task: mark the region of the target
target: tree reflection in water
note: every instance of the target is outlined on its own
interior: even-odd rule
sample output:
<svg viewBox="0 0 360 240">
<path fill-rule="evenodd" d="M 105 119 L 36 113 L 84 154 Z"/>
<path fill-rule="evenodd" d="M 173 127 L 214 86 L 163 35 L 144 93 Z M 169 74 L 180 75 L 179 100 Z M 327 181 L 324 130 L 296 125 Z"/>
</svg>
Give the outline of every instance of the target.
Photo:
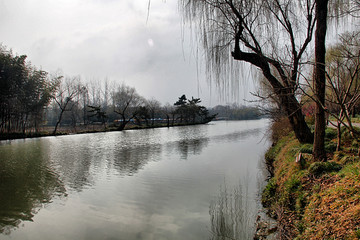
<svg viewBox="0 0 360 240">
<path fill-rule="evenodd" d="M 59 179 L 57 174 L 50 168 L 49 163 L 45 156 L 44 150 L 39 141 L 33 141 L 29 144 L 24 144 L 18 149 L 12 145 L 12 151 L 0 151 L 0 157 L 0 233 L 9 234 L 14 229 L 18 227 L 22 221 L 32 221 L 34 216 L 45 204 L 50 202 L 54 196 L 65 196 L 65 187 Z"/>
<path fill-rule="evenodd" d="M 232 239 L 236 240 L 247 239 L 251 239 L 253 235 L 254 231 L 254 216 L 251 214 L 247 188 L 243 189 L 242 185 L 240 184 L 232 189 L 229 189 L 224 182 L 224 186 L 220 186 L 220 194 L 211 202 L 209 210 L 210 217 L 211 223 L 211 240 L 225 240 Z"/>
<path fill-rule="evenodd" d="M 151 145 L 135 146 L 130 146 L 119 148 L 114 149 L 114 168 L 122 175 L 127 176 L 131 176 L 135 174 L 147 164 L 151 161 L 156 161 L 158 160 L 162 150 L 161 145 L 155 144 Z"/>
<path fill-rule="evenodd" d="M 201 153 L 202 149 L 206 147 L 209 141 L 209 139 L 205 138 L 201 138 L 197 139 L 194 139 L 179 141 L 177 146 L 178 150 L 181 155 L 181 159 L 188 159 L 189 155 L 198 155 Z"/>
</svg>

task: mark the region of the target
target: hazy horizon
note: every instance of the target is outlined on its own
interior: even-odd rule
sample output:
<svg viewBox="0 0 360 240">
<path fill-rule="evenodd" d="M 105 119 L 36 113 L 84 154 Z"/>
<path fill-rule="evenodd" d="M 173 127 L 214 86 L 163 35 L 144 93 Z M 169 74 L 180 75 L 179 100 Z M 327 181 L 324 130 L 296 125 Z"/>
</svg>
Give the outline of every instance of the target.
<svg viewBox="0 0 360 240">
<path fill-rule="evenodd" d="M 194 43 L 190 43 L 192 37 L 188 27 L 184 25 L 178 10 L 177 1 L 151 1 L 150 11 L 148 11 L 148 2 L 139 0 L 128 0 L 124 1 L 108 0 L 104 1 L 94 0 L 87 1 L 77 0 L 46 1 L 34 0 L 20 0 L 8 1 L 0 0 L 0 31 L 4 33 L 0 43 L 8 49 L 12 49 L 14 54 L 27 55 L 32 65 L 50 73 L 60 70 L 67 76 L 81 76 L 82 81 L 86 82 L 107 80 L 125 84 L 136 88 L 139 94 L 148 99 L 153 98 L 159 100 L 162 104 L 175 102 L 183 93 L 189 98 L 194 97 L 201 97 L 203 105 L 211 107 L 220 104 L 234 103 L 247 104 L 243 99 L 253 99 L 249 91 L 254 91 L 252 82 L 244 83 L 235 99 L 224 95 L 221 101 L 218 92 L 215 87 L 206 80 L 204 63 L 199 60 L 201 54 Z"/>
</svg>

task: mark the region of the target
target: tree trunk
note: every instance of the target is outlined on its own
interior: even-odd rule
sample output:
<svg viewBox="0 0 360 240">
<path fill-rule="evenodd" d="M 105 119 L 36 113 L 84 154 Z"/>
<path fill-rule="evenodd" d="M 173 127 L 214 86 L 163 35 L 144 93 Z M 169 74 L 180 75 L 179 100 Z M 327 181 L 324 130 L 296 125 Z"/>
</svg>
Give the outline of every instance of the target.
<svg viewBox="0 0 360 240">
<path fill-rule="evenodd" d="M 341 123 L 339 120 L 337 123 L 337 144 L 336 151 L 340 151 L 341 149 L 341 134 L 342 136 L 341 131 Z"/>
<path fill-rule="evenodd" d="M 28 119 L 28 115 L 26 112 L 25 117 L 25 118 L 23 122 L 22 131 L 24 135 L 26 132 L 26 127 Z"/>
<path fill-rule="evenodd" d="M 130 120 L 126 120 L 125 115 L 120 116 L 122 117 L 122 121 L 119 127 L 118 128 L 119 131 L 121 131 L 125 129 L 125 127 Z"/>
<path fill-rule="evenodd" d="M 317 19 L 315 37 L 315 60 L 314 83 L 314 89 L 316 101 L 315 114 L 315 127 L 314 136 L 313 155 L 316 160 L 321 161 L 326 161 L 326 155 L 324 142 L 325 138 L 325 126 L 326 128 L 325 112 L 324 108 L 325 104 L 325 84 L 326 80 L 325 71 L 325 59 L 326 49 L 325 42 L 327 27 L 327 11 L 328 0 L 316 0 L 316 17 Z"/>
<path fill-rule="evenodd" d="M 271 72 L 268 60 L 259 54 L 242 52 L 238 46 L 238 44 L 236 44 L 234 53 L 232 51 L 232 56 L 237 60 L 244 61 L 248 62 L 260 68 L 264 76 L 270 84 L 274 92 L 280 100 L 280 106 L 286 113 L 293 130 L 296 136 L 300 143 L 313 143 L 313 135 L 311 131 L 306 122 L 299 103 L 291 89 L 282 85 L 278 80 Z"/>
<path fill-rule="evenodd" d="M 355 118 L 356 116 L 356 109 L 354 105 L 352 108 L 352 117 Z"/>
<path fill-rule="evenodd" d="M 120 131 L 124 130 L 125 126 L 126 126 L 127 122 L 123 121 L 119 127 L 118 128 L 119 132 Z"/>
<path fill-rule="evenodd" d="M 170 125 L 170 118 L 168 114 L 166 114 L 167 120 L 167 126 L 169 129 Z"/>
<path fill-rule="evenodd" d="M 58 121 L 57 122 L 54 129 L 53 134 L 54 136 L 56 134 L 58 126 L 60 123 L 61 122 L 64 111 L 62 108 L 61 110 Z"/>
<path fill-rule="evenodd" d="M 281 93 L 279 97 L 281 102 L 281 108 L 282 106 L 287 114 L 288 118 L 296 137 L 299 141 L 301 143 L 312 143 L 313 141 L 313 134 L 312 134 L 310 129 L 305 121 L 305 119 L 301 109 L 301 106 L 297 100 L 294 95 Z"/>
</svg>

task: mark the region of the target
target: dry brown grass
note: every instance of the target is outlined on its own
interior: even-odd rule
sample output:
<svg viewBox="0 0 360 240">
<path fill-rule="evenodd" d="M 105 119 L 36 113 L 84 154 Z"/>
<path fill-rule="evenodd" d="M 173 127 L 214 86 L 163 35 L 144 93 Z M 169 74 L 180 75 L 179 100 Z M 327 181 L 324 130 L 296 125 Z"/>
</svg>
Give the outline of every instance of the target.
<svg viewBox="0 0 360 240">
<path fill-rule="evenodd" d="M 288 134 L 293 131 L 292 130 L 291 126 L 287 117 L 282 117 L 284 118 L 274 119 L 271 128 L 271 137 L 273 142 L 275 143 L 279 141 L 282 138 L 289 135 Z"/>
<path fill-rule="evenodd" d="M 353 152 L 348 150 L 329 154 L 329 161 L 333 161 L 342 166 L 342 170 L 325 171 L 319 175 L 311 174 L 311 164 L 315 162 L 310 154 L 302 154 L 305 158 L 305 164 L 301 166 L 295 162 L 295 157 L 304 146 L 299 143 L 291 133 L 285 137 L 280 138 L 275 146 L 270 151 L 275 157 L 274 165 L 275 169 L 274 174 L 274 178 L 271 182 L 276 188 L 276 194 L 269 194 L 271 203 L 267 202 L 270 211 L 277 217 L 279 224 L 279 239 L 360 239 L 360 162 L 359 158 L 355 156 Z M 351 146 L 351 142 L 344 142 L 344 149 L 349 149 Z M 279 130 L 277 136 L 283 134 Z"/>
<path fill-rule="evenodd" d="M 332 181 L 318 181 L 319 191 L 311 196 L 309 199 L 309 204 L 305 210 L 304 217 L 304 222 L 306 226 L 305 230 L 302 236 L 305 239 L 359 239 L 360 223 L 360 176 L 349 172 L 346 169 L 338 174 L 332 177 Z M 351 168 L 360 168 L 360 163 L 356 163 L 351 166 Z"/>
</svg>

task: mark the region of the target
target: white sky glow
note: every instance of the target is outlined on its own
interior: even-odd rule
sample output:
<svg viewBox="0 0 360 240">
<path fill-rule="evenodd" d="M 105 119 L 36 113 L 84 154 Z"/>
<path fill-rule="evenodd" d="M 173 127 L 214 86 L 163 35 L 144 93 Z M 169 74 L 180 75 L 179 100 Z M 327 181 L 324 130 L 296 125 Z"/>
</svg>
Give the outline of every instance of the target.
<svg viewBox="0 0 360 240">
<path fill-rule="evenodd" d="M 148 10 L 148 1 L 142 0 L 0 0 L 0 42 L 15 53 L 20 55 L 25 54 L 33 65 L 51 73 L 61 69 L 64 74 L 70 76 L 80 75 L 84 82 L 91 80 L 101 81 L 107 79 L 135 87 L 139 94 L 147 98 L 153 97 L 163 103 L 173 103 L 183 94 L 201 98 L 205 106 L 213 106 L 224 102 L 219 101 L 214 88 L 211 92 L 204 73 L 204 67 L 199 66 L 194 55 L 194 46 L 190 43 L 186 28 L 182 28 L 181 18 L 179 14 L 176 0 L 157 0 L 151 1 L 150 13 Z M 244 96 L 237 97 L 242 104 L 242 99 L 250 97 L 248 93 L 251 89 L 240 91 Z"/>
</svg>

